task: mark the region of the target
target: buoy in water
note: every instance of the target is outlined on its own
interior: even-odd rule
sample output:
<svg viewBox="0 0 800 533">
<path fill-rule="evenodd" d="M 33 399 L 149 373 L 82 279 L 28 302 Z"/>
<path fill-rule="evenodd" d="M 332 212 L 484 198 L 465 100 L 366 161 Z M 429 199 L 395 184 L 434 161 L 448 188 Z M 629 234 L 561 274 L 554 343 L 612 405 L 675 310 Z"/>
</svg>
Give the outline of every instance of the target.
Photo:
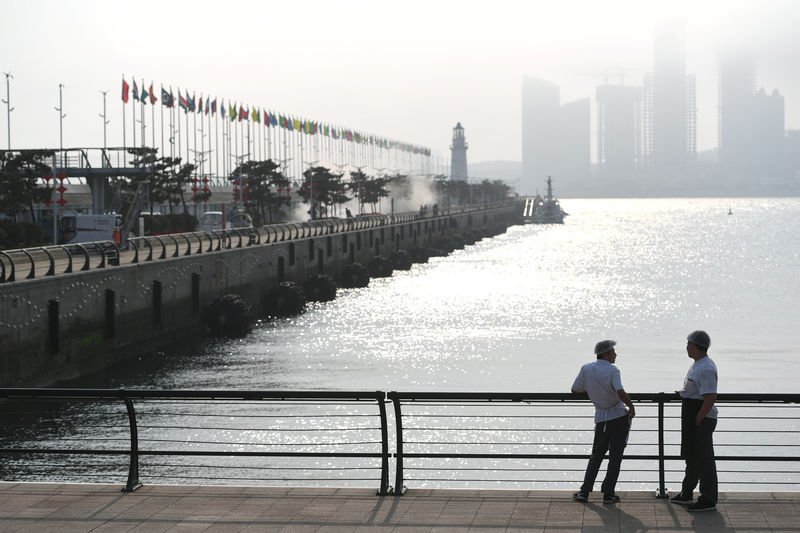
<svg viewBox="0 0 800 533">
<path fill-rule="evenodd" d="M 280 284 L 270 289 L 265 298 L 265 309 L 270 316 L 279 317 L 296 315 L 302 312 L 307 300 L 303 287 L 294 282 L 281 282 Z"/>
<path fill-rule="evenodd" d="M 304 284 L 304 289 L 306 297 L 308 301 L 317 301 L 321 302 L 335 300 L 338 287 L 335 281 L 329 275 L 323 274 L 316 274 L 309 276 Z"/>
<path fill-rule="evenodd" d="M 206 310 L 206 324 L 211 335 L 229 337 L 241 337 L 251 331 L 254 319 L 251 306 L 240 296 L 235 293 L 216 298 Z"/>
</svg>

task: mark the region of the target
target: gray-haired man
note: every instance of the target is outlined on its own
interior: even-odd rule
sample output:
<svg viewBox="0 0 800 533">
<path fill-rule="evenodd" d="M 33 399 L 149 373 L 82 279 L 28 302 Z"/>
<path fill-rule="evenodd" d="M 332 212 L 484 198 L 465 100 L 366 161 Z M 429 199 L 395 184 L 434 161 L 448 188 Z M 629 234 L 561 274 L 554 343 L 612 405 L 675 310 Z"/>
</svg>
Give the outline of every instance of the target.
<svg viewBox="0 0 800 533">
<path fill-rule="evenodd" d="M 614 364 L 617 355 L 614 349 L 616 342 L 612 340 L 605 340 L 597 343 L 594 352 L 597 358 L 595 362 L 583 365 L 571 388 L 573 394 L 587 393 L 595 408 L 595 427 L 592 451 L 587 467 L 583 484 L 578 492 L 572 496 L 575 501 L 586 502 L 592 489 L 604 456 L 609 451 L 609 461 L 606 476 L 601 486 L 604 504 L 618 503 L 619 499 L 615 492 L 615 486 L 618 478 L 624 450 L 626 446 L 631 419 L 635 416 L 635 409 L 628 395 L 623 388 L 619 370 Z"/>
</svg>

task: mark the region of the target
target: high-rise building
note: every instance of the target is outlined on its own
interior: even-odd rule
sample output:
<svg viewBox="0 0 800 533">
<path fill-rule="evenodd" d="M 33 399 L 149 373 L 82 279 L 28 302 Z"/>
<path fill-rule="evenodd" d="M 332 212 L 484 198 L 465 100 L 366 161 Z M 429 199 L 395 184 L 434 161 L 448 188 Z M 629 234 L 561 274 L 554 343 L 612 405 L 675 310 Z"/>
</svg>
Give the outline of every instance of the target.
<svg viewBox="0 0 800 533">
<path fill-rule="evenodd" d="M 522 85 L 522 177 L 519 191 L 523 194 L 532 194 L 542 187 L 547 175 L 554 176 L 560 191 L 575 190 L 571 185 L 585 181 L 590 175 L 590 103 L 588 98 L 574 101 L 561 105 L 559 87 L 548 81 L 531 77 L 524 77 Z"/>
<path fill-rule="evenodd" d="M 463 181 L 467 181 L 468 175 L 466 152 L 468 148 L 465 138 L 464 130 L 459 121 L 453 131 L 453 136 L 451 148 L 451 180 Z"/>
<path fill-rule="evenodd" d="M 776 90 L 769 94 L 763 89 L 757 90 L 756 67 L 754 61 L 746 54 L 740 52 L 736 54 L 728 53 L 721 57 L 719 71 L 719 96 L 718 137 L 720 154 L 719 161 L 724 176 L 745 178 L 778 177 L 785 174 L 784 150 L 786 145 L 783 96 Z"/>
<path fill-rule="evenodd" d="M 783 176 L 784 170 L 785 124 L 785 110 L 784 97 L 775 89 L 769 94 L 762 88 L 754 95 L 752 128 L 753 134 L 752 150 L 753 166 L 753 176 L 758 177 L 766 177 L 773 178 Z"/>
<path fill-rule="evenodd" d="M 748 155 L 752 134 L 750 125 L 752 112 L 753 96 L 756 91 L 756 82 L 755 65 L 752 59 L 743 54 L 729 54 L 721 57 L 719 73 L 718 96 L 718 132 L 719 162 L 727 173 L 744 170 L 750 164 Z"/>
<path fill-rule="evenodd" d="M 641 170 L 644 150 L 643 125 L 643 111 L 644 89 L 640 87 L 613 85 L 604 85 L 597 88 L 596 94 L 597 102 L 597 160 L 599 172 L 603 176 L 618 178 L 634 177 Z"/>
<path fill-rule="evenodd" d="M 652 164 L 658 174 L 670 175 L 684 168 L 696 158 L 696 128 L 695 77 L 686 75 L 684 33 L 685 24 L 682 20 L 659 24 L 656 30 L 654 53 L 654 69 L 651 90 L 652 97 L 648 104 L 653 107 L 649 110 L 651 120 L 647 124 L 650 130 L 646 135 L 651 146 Z"/>
</svg>

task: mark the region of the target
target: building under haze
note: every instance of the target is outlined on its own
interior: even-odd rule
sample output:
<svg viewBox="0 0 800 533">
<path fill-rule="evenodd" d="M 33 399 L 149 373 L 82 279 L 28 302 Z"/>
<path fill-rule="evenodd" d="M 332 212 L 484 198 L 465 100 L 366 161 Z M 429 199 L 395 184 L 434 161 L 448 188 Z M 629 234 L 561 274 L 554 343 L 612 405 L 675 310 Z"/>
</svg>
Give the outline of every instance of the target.
<svg viewBox="0 0 800 533">
<path fill-rule="evenodd" d="M 627 86 L 606 84 L 597 88 L 596 94 L 597 106 L 597 158 L 598 170 L 601 177 L 618 178 L 633 178 L 641 172 L 643 155 L 643 88 Z"/>
<path fill-rule="evenodd" d="M 654 52 L 654 71 L 652 76 L 645 76 L 645 142 L 646 154 L 657 176 L 668 177 L 682 173 L 696 159 L 696 85 L 694 75 L 686 75 L 684 34 L 686 25 L 682 20 L 660 24 L 656 29 Z"/>
<path fill-rule="evenodd" d="M 451 148 L 451 180 L 463 181 L 467 181 L 468 175 L 466 152 L 468 148 L 465 138 L 464 130 L 459 121 L 453 131 L 453 136 Z"/>
<path fill-rule="evenodd" d="M 718 133 L 720 170 L 723 177 L 749 179 L 784 176 L 785 172 L 784 150 L 786 145 L 783 96 L 776 90 L 769 94 L 763 89 L 757 90 L 755 62 L 745 53 L 729 53 L 721 57 L 719 68 L 719 100 Z"/>
<path fill-rule="evenodd" d="M 520 194 L 533 194 L 544 187 L 546 176 L 552 176 L 559 191 L 569 194 L 577 193 L 581 183 L 585 183 L 591 172 L 590 103 L 588 97 L 561 105 L 559 87 L 545 80 L 524 76 L 522 86 L 522 176 L 520 186 Z"/>
</svg>

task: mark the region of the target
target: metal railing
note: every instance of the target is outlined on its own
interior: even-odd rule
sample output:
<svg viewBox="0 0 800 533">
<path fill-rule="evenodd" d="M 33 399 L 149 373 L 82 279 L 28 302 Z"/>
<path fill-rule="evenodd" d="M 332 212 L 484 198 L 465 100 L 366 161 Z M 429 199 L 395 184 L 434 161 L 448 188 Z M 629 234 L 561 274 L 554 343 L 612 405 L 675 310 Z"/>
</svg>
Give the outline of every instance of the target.
<svg viewBox="0 0 800 533">
<path fill-rule="evenodd" d="M 4 409 L 0 413 L 0 453 L 3 457 L 0 478 L 37 475 L 41 468 L 62 479 L 88 478 L 116 479 L 127 469 L 124 491 L 136 490 L 145 471 L 148 478 L 190 479 L 195 482 L 258 481 L 329 484 L 347 481 L 379 483 L 378 494 L 389 493 L 389 459 L 385 396 L 383 392 L 343 391 L 328 392 L 284 391 L 25 389 L 0 389 Z M 371 471 L 370 477 L 351 477 Z M 128 457 L 127 468 L 119 461 Z"/>
<path fill-rule="evenodd" d="M 402 491 L 407 482 L 444 485 L 456 483 L 462 486 L 471 482 L 517 486 L 536 484 L 543 488 L 570 483 L 576 486 L 582 478 L 591 449 L 594 427 L 592 406 L 586 398 L 567 394 L 389 392 L 386 397 L 392 401 L 396 427 L 395 472 L 395 490 Z M 800 395 L 766 394 L 720 394 L 717 399 L 722 418 L 714 434 L 721 485 L 797 487 L 800 477 Z M 620 483 L 642 487 L 657 483 L 657 495 L 667 496 L 667 482 L 679 486 L 683 471 L 683 462 L 680 456 L 680 399 L 677 394 L 629 394 L 638 407 L 625 454 Z M 792 464 L 791 470 L 765 466 Z M 759 465 L 758 469 L 745 470 L 741 464 Z M 725 469 L 730 464 L 739 465 L 732 469 Z"/>
<path fill-rule="evenodd" d="M 406 487 L 445 487 L 562 488 L 579 484 L 591 449 L 594 411 L 589 400 L 569 394 L 404 392 L 208 391 L 54 389 L 0 389 L 0 480 L 115 480 L 127 473 L 124 490 L 134 490 L 144 478 L 170 482 L 309 485 L 378 484 L 378 494 L 402 493 Z M 800 481 L 800 395 L 766 394 L 719 394 L 717 401 L 722 415 L 714 435 L 720 485 L 749 490 L 796 490 Z M 637 407 L 619 485 L 640 489 L 657 486 L 657 495 L 666 497 L 668 484 L 679 486 L 684 466 L 680 456 L 680 400 L 676 394 L 630 394 Z"/>
<path fill-rule="evenodd" d="M 417 221 L 441 220 L 455 214 L 484 211 L 486 207 L 463 206 L 443 209 L 435 217 L 430 210 L 423 214 L 412 212 L 384 215 L 360 215 L 352 218 L 315 220 L 299 223 L 276 224 L 245 228 L 233 228 L 207 232 L 203 231 L 127 238 L 127 246 L 122 247 L 111 241 L 104 241 L 0 251 L 0 283 L 66 274 L 79 270 L 83 271 L 191 255 L 335 234 L 351 231 L 370 229 Z M 495 204 L 487 207 L 496 208 L 505 204 Z"/>
</svg>

